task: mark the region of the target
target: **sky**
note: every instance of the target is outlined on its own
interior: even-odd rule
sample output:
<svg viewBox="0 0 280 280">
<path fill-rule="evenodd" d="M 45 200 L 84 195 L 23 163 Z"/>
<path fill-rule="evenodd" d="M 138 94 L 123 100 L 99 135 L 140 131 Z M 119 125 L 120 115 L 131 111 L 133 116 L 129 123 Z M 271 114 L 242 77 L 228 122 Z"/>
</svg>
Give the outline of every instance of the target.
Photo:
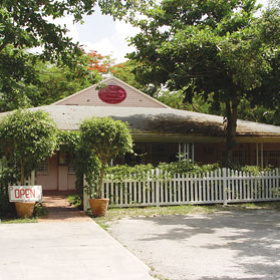
<svg viewBox="0 0 280 280">
<path fill-rule="evenodd" d="M 137 29 L 133 27 L 129 24 L 122 21 L 114 21 L 111 16 L 101 15 L 100 11 L 96 9 L 96 11 L 93 15 L 84 17 L 84 24 L 73 24 L 71 18 L 64 18 L 61 22 L 62 24 L 66 24 L 69 31 L 69 36 L 73 38 L 74 41 L 78 41 L 83 46 L 86 51 L 95 50 L 99 53 L 103 55 L 110 55 L 114 59 L 116 63 L 120 63 L 127 60 L 125 57 L 126 53 L 132 52 L 134 50 L 133 46 L 129 46 L 127 40 L 130 37 L 137 34 Z M 269 5 L 268 4 L 268 0 L 259 0 L 257 1 L 265 6 Z"/>
</svg>

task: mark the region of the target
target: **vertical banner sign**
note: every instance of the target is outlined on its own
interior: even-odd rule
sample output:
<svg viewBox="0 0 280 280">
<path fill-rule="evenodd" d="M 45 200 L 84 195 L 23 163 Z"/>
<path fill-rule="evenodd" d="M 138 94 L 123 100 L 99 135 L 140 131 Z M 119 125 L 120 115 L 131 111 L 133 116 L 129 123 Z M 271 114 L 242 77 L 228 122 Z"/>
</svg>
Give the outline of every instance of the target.
<svg viewBox="0 0 280 280">
<path fill-rule="evenodd" d="M 9 201 L 12 202 L 37 202 L 42 201 L 42 186 L 36 185 L 38 186 L 9 186 Z"/>
</svg>

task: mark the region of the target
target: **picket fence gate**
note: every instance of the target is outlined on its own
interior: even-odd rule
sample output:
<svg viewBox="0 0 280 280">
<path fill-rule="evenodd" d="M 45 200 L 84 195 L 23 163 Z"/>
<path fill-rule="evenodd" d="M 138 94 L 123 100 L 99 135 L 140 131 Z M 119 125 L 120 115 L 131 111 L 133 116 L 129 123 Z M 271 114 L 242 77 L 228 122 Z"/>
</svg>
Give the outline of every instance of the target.
<svg viewBox="0 0 280 280">
<path fill-rule="evenodd" d="M 247 172 L 236 171 L 224 168 L 216 171 L 195 175 L 182 175 L 178 174 L 170 178 L 160 175 L 165 174 L 160 170 L 156 170 L 146 176 L 147 179 L 139 181 L 131 176 L 120 182 L 113 181 L 108 177 L 104 180 L 103 197 L 110 199 L 110 207 L 156 206 L 196 204 L 217 204 L 221 203 L 225 205 L 229 203 L 250 202 L 277 201 L 280 197 L 279 180 L 279 170 L 277 169 L 271 171 L 263 172 L 257 175 Z M 88 209 L 88 205 L 85 201 L 84 209 Z"/>
</svg>

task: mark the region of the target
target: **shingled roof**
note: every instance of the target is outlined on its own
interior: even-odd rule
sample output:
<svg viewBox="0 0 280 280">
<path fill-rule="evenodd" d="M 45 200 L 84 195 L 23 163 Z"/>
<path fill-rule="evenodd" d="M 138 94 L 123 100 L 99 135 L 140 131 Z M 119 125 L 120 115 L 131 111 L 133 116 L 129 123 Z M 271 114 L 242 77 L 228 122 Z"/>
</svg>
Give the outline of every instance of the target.
<svg viewBox="0 0 280 280">
<path fill-rule="evenodd" d="M 125 89 L 127 93 L 127 98 L 122 103 L 116 104 L 110 104 L 102 102 L 98 97 L 98 86 L 97 84 L 61 100 L 51 105 L 34 108 L 30 108 L 31 111 L 40 110 L 48 112 L 55 122 L 59 130 L 79 130 L 80 125 L 84 119 L 94 117 L 100 117 L 109 116 L 114 119 L 128 122 L 135 140 L 152 142 L 169 141 L 200 141 L 204 142 L 214 141 L 225 142 L 225 131 L 222 117 L 218 116 L 182 110 L 173 109 L 156 100 L 114 77 L 111 77 L 100 83 L 107 85 L 118 85 Z M 238 120 L 237 125 L 237 141 L 242 142 L 280 142 L 280 127 L 276 126 L 257 123 L 253 122 Z M 0 113 L 0 119 L 9 113 Z"/>
<path fill-rule="evenodd" d="M 125 107 L 121 108 L 117 107 L 106 107 L 80 106 L 50 105 L 34 108 L 30 108 L 31 111 L 42 110 L 48 112 L 55 122 L 59 130 L 78 130 L 81 123 L 85 118 L 110 116 L 114 119 L 128 122 L 133 134 L 136 138 L 151 137 L 156 140 L 172 136 L 182 138 L 188 137 L 213 138 L 225 138 L 223 122 L 223 118 L 220 116 L 206 114 L 169 108 L 143 108 Z M 268 138 L 280 140 L 280 127 L 271 125 L 257 123 L 248 121 L 238 120 L 237 127 L 237 136 L 249 138 Z M 8 113 L 2 113 L 1 117 Z"/>
</svg>

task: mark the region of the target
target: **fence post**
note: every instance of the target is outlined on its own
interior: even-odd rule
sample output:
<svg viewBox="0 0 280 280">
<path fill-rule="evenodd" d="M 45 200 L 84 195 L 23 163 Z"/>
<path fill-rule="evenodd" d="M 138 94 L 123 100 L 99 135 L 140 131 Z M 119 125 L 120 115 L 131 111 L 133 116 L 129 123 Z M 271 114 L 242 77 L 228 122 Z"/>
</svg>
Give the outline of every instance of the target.
<svg viewBox="0 0 280 280">
<path fill-rule="evenodd" d="M 276 172 L 276 186 L 277 200 L 279 197 L 279 170 L 277 167 Z"/>
<path fill-rule="evenodd" d="M 223 168 L 223 185 L 222 183 L 223 191 L 223 205 L 226 206 L 227 206 L 227 169 L 225 168 Z"/>
<path fill-rule="evenodd" d="M 86 212 L 89 208 L 88 195 L 86 190 L 87 184 L 86 180 L 86 176 L 84 174 L 83 181 L 83 210 Z"/>
<path fill-rule="evenodd" d="M 159 204 L 159 192 L 160 176 L 160 170 L 158 169 L 156 169 L 156 205 L 158 208 Z"/>
</svg>

